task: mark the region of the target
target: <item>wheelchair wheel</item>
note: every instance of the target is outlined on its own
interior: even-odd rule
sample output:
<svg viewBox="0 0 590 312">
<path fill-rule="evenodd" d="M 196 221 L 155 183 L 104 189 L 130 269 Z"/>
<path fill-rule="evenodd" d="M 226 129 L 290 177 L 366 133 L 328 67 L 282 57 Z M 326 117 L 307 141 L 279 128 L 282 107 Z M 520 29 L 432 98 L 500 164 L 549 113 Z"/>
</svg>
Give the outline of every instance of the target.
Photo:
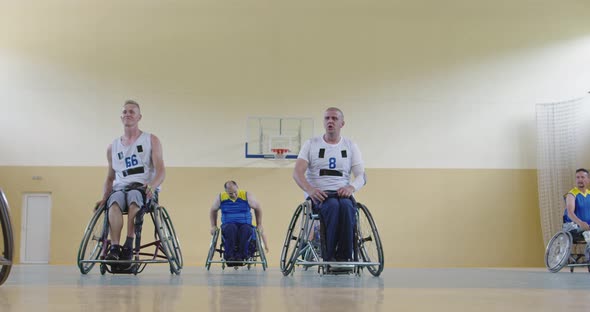
<svg viewBox="0 0 590 312">
<path fill-rule="evenodd" d="M 301 227 L 297 227 L 298 220 L 302 214 L 302 211 L 307 202 L 299 205 L 296 209 L 291 220 L 286 236 L 283 247 L 280 260 L 280 268 L 284 276 L 286 276 L 290 274 L 294 268 L 295 263 L 301 239 L 302 231 Z"/>
<path fill-rule="evenodd" d="M 0 272 L 0 286 L 5 282 L 9 275 L 11 270 L 14 248 L 13 239 L 13 235 L 9 212 L 9 208 L 8 203 L 4 194 L 0 188 L 0 224 L 2 231 L 2 244 L 0 247 L 0 263 L 1 267 Z"/>
<path fill-rule="evenodd" d="M 571 251 L 573 244 L 573 239 L 570 233 L 564 231 L 560 231 L 552 237 L 548 244 L 546 248 L 545 257 L 545 263 L 547 268 L 550 272 L 555 273 L 561 270 L 567 264 L 570 257 Z"/>
<path fill-rule="evenodd" d="M 267 262 L 264 249 L 263 250 L 261 234 L 259 232 L 257 228 L 256 230 L 256 237 L 257 251 L 260 258 L 260 260 L 262 263 L 262 267 L 264 271 L 266 270 L 267 266 Z"/>
<path fill-rule="evenodd" d="M 181 269 L 183 268 L 183 258 L 180 245 L 177 234 L 176 233 L 169 215 L 167 211 L 164 207 L 161 207 L 162 211 L 162 215 L 164 219 L 164 223 L 166 228 L 171 235 L 172 241 L 173 250 L 174 250 L 175 259 L 180 270 Z"/>
<path fill-rule="evenodd" d="M 176 254 L 173 242 L 173 238 L 169 228 L 168 227 L 165 222 L 164 213 L 164 207 L 157 207 L 154 210 L 154 225 L 158 234 L 160 243 L 160 247 L 163 252 L 168 259 L 170 266 L 170 270 L 172 274 L 180 274 L 181 267 L 179 266 L 180 260 L 176 258 Z"/>
<path fill-rule="evenodd" d="M 212 262 L 215 253 L 218 239 L 219 238 L 220 230 L 218 227 L 215 232 L 212 236 L 212 239 L 210 244 L 210 248 L 208 254 L 207 260 L 205 265 L 207 270 L 209 270 L 211 265 L 211 260 Z"/>
<path fill-rule="evenodd" d="M 84 235 L 79 248 L 77 259 L 78 266 L 82 274 L 86 274 L 94 267 L 95 263 L 83 263 L 82 260 L 94 260 L 98 259 L 101 253 L 108 234 L 107 231 L 107 226 L 108 220 L 106 217 L 105 209 L 104 206 L 97 209 L 87 226 L 85 230 Z"/>
<path fill-rule="evenodd" d="M 357 230 L 359 234 L 358 237 L 358 244 L 362 260 L 366 262 L 377 262 L 380 264 L 368 266 L 366 267 L 373 276 L 379 276 L 383 270 L 384 262 L 383 250 L 379 234 L 373 218 L 369 210 L 365 205 L 358 203 L 358 209 Z"/>
</svg>

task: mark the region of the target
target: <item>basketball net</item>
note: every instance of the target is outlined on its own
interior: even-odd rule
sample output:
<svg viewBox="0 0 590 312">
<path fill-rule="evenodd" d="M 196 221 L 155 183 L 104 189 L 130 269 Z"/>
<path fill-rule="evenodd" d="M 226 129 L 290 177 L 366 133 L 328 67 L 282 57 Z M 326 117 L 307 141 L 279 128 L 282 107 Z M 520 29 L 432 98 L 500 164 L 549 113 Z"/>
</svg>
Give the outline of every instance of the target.
<svg viewBox="0 0 590 312">
<path fill-rule="evenodd" d="M 582 99 L 577 99 L 569 101 L 536 105 L 537 137 L 537 165 L 538 191 L 542 232 L 545 246 L 554 234 L 561 229 L 565 205 L 563 195 L 574 186 L 574 173 L 576 168 L 577 136 L 579 123 L 578 114 Z"/>
<path fill-rule="evenodd" d="M 291 150 L 284 148 L 274 148 L 270 150 L 272 151 L 274 155 L 274 159 L 285 159 L 287 155 L 287 153 Z"/>
</svg>

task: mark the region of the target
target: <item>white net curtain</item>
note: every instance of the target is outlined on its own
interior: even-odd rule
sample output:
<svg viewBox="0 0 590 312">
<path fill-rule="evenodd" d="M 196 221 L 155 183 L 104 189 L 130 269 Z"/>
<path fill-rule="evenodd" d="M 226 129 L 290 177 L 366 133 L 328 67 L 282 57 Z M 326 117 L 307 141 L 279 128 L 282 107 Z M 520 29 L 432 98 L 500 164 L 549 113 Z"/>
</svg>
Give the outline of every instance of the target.
<svg viewBox="0 0 590 312">
<path fill-rule="evenodd" d="M 539 201 L 542 232 L 545 246 L 557 231 L 561 230 L 563 213 L 565 209 L 563 195 L 575 185 L 574 173 L 576 169 L 577 141 L 580 115 L 579 111 L 583 98 L 563 102 L 540 104 L 536 105 L 537 135 L 537 164 Z"/>
</svg>

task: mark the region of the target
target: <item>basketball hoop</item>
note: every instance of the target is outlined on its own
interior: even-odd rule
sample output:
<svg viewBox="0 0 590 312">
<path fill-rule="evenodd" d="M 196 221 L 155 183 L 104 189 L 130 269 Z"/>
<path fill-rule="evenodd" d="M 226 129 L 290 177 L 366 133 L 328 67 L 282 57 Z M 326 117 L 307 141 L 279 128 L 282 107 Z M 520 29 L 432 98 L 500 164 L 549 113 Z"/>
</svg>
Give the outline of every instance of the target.
<svg viewBox="0 0 590 312">
<path fill-rule="evenodd" d="M 287 155 L 287 153 L 291 150 L 284 148 L 272 148 L 271 151 L 274 155 L 274 159 L 285 159 Z"/>
</svg>

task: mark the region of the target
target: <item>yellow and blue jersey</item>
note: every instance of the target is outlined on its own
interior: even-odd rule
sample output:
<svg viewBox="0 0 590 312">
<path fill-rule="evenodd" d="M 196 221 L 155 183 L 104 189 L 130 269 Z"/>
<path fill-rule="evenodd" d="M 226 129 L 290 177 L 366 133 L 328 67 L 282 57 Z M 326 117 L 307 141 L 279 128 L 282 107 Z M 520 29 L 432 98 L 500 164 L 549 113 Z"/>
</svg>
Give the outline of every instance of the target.
<svg viewBox="0 0 590 312">
<path fill-rule="evenodd" d="M 577 217 L 583 221 L 590 224 L 590 193 L 587 189 L 583 194 L 578 188 L 574 188 L 568 192 L 564 197 L 568 195 L 568 194 L 572 194 L 575 198 L 575 210 L 574 212 Z M 565 223 L 572 222 L 568 215 L 566 206 L 563 219 Z"/>
<path fill-rule="evenodd" d="M 252 224 L 252 216 L 250 211 L 250 207 L 248 203 L 247 196 L 247 192 L 243 190 L 238 190 L 238 192 L 236 200 L 232 200 L 227 192 L 220 193 L 220 207 L 222 214 L 221 220 L 222 224 L 231 223 L 240 223 Z"/>
</svg>

